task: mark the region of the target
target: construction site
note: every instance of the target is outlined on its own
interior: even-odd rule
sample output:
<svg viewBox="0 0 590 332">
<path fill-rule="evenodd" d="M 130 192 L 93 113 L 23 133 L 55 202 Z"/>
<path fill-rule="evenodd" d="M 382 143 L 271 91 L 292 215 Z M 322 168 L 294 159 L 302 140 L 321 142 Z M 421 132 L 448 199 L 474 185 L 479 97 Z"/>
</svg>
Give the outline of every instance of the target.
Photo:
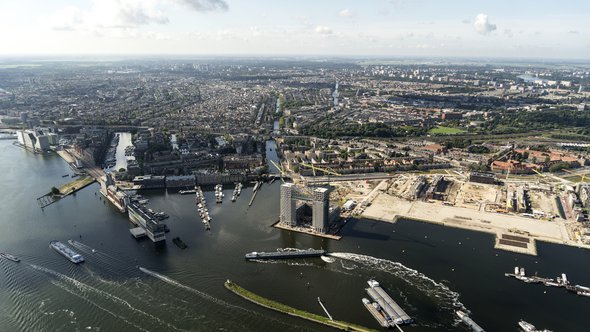
<svg viewBox="0 0 590 332">
<path fill-rule="evenodd" d="M 330 184 L 334 187 L 331 200 L 343 203 L 354 202 L 354 209 L 342 209 L 355 216 L 395 223 L 399 218 L 416 220 L 495 234 L 495 248 L 526 254 L 536 255 L 536 240 L 590 248 L 590 230 L 583 218 L 588 217 L 576 213 L 574 194 L 583 184 L 572 183 L 557 177 L 551 177 L 540 173 L 533 176 L 516 176 L 500 179 L 490 173 L 464 173 L 456 171 L 443 174 L 419 174 L 403 173 L 397 174 L 388 179 L 347 181 L 335 181 Z"/>
<path fill-rule="evenodd" d="M 532 255 L 537 255 L 536 240 L 586 248 L 590 249 L 590 223 L 587 218 L 590 205 L 590 184 L 585 181 L 588 170 L 582 168 L 575 172 L 564 169 L 557 175 L 532 169 L 533 174 L 509 174 L 467 172 L 460 170 L 437 170 L 430 172 L 402 173 L 340 174 L 332 169 L 311 164 L 300 164 L 312 171 L 312 176 L 296 176 L 275 164 L 283 176 L 289 176 L 302 187 L 329 186 L 329 204 L 341 206 L 341 217 L 357 217 L 392 222 L 402 219 L 414 220 L 494 234 L 494 248 Z"/>
</svg>

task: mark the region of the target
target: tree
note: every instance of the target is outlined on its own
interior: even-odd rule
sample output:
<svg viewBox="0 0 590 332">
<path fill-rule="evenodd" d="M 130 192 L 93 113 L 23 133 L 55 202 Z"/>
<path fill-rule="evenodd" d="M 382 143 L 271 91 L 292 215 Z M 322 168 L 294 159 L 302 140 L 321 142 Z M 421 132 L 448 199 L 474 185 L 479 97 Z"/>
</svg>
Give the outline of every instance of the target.
<svg viewBox="0 0 590 332">
<path fill-rule="evenodd" d="M 126 171 L 126 169 L 124 168 L 120 168 L 118 171 L 122 173 Z"/>
</svg>

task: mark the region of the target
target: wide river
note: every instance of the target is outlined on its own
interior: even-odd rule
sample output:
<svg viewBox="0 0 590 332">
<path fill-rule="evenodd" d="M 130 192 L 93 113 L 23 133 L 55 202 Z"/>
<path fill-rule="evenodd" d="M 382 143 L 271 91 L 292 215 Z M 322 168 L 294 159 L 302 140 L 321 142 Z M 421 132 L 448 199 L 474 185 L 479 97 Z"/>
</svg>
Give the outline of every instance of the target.
<svg viewBox="0 0 590 332">
<path fill-rule="evenodd" d="M 330 328 L 261 308 L 238 297 L 223 287 L 223 281 L 229 279 L 258 294 L 310 312 L 324 314 L 316 298 L 321 298 L 332 317 L 377 329 L 378 325 L 362 304 L 367 280 L 374 277 L 416 321 L 415 325 L 404 327 L 404 331 L 469 331 L 455 318 L 454 309 L 466 310 L 487 331 L 516 331 L 519 318 L 554 331 L 587 331 L 590 300 L 559 289 L 523 283 L 503 276 L 517 265 L 525 267 L 529 273 L 553 277 L 565 271 L 573 283 L 590 285 L 590 251 L 539 242 L 537 258 L 494 250 L 492 237 L 485 234 L 408 221 L 392 224 L 367 220 L 351 221 L 344 227 L 342 241 L 332 241 L 270 228 L 278 218 L 279 182 L 263 185 L 252 206 L 248 208 L 253 186 L 247 186 L 235 203 L 230 203 L 231 187 L 225 188 L 225 201 L 221 205 L 210 204 L 212 231 L 206 231 L 197 216 L 193 195 L 180 195 L 175 192 L 156 191 L 145 193 L 151 208 L 169 213 L 166 245 L 156 247 L 148 239 L 136 240 L 130 235 L 127 217 L 105 202 L 94 184 L 44 209 L 37 207 L 36 198 L 70 179 L 61 176 L 71 173 L 68 165 L 56 155 L 42 156 L 29 153 L 2 139 L 0 143 L 0 177 L 3 188 L 0 203 L 0 249 L 22 258 L 22 263 L 0 260 L 0 331 L 319 331 L 326 331 Z M 244 254 L 251 251 L 269 251 L 278 248 L 310 248 L 323 248 L 335 253 L 335 263 L 327 263 L 319 259 L 263 262 L 245 262 Z M 86 262 L 75 266 L 47 246 L 54 239 L 64 241 L 74 239 L 82 243 L 73 247 L 86 257 Z M 189 247 L 185 251 L 176 247 L 170 239 L 179 235 Z M 208 202 L 214 202 L 212 191 L 207 191 Z"/>
</svg>

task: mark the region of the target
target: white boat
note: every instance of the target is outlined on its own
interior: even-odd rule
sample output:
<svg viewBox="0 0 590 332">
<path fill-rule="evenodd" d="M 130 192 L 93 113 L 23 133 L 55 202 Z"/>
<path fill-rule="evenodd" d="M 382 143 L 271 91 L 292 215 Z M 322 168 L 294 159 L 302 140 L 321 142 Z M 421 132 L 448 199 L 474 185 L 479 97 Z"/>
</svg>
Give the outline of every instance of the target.
<svg viewBox="0 0 590 332">
<path fill-rule="evenodd" d="M 520 320 L 518 323 L 519 326 L 523 332 L 553 332 L 551 331 L 546 329 L 540 330 L 537 329 L 534 325 L 523 320 Z"/>
<path fill-rule="evenodd" d="M 0 257 L 10 260 L 14 262 L 20 262 L 20 259 L 10 254 L 6 253 L 0 253 Z"/>
<path fill-rule="evenodd" d="M 330 263 L 334 263 L 335 261 L 335 259 L 331 257 L 322 255 L 322 256 L 319 257 L 325 262 Z"/>
</svg>

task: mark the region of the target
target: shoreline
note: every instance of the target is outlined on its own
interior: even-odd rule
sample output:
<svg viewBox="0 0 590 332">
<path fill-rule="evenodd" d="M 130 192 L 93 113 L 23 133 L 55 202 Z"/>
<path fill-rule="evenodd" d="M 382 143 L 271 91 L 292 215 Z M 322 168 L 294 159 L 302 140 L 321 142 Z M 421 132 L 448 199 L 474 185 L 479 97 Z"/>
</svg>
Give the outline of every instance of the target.
<svg viewBox="0 0 590 332">
<path fill-rule="evenodd" d="M 572 240 L 567 228 L 568 222 L 564 220 L 550 221 L 544 221 L 508 214 L 501 214 L 482 211 L 463 207 L 447 206 L 441 204 L 419 201 L 409 201 L 383 193 L 378 193 L 370 205 L 359 217 L 382 222 L 394 223 L 402 219 L 473 231 L 482 232 L 495 235 L 494 248 L 529 255 L 537 255 L 536 241 L 565 245 L 585 249 L 590 249 L 590 245 L 586 245 Z M 522 238 L 522 241 L 505 240 L 511 237 Z"/>
</svg>

